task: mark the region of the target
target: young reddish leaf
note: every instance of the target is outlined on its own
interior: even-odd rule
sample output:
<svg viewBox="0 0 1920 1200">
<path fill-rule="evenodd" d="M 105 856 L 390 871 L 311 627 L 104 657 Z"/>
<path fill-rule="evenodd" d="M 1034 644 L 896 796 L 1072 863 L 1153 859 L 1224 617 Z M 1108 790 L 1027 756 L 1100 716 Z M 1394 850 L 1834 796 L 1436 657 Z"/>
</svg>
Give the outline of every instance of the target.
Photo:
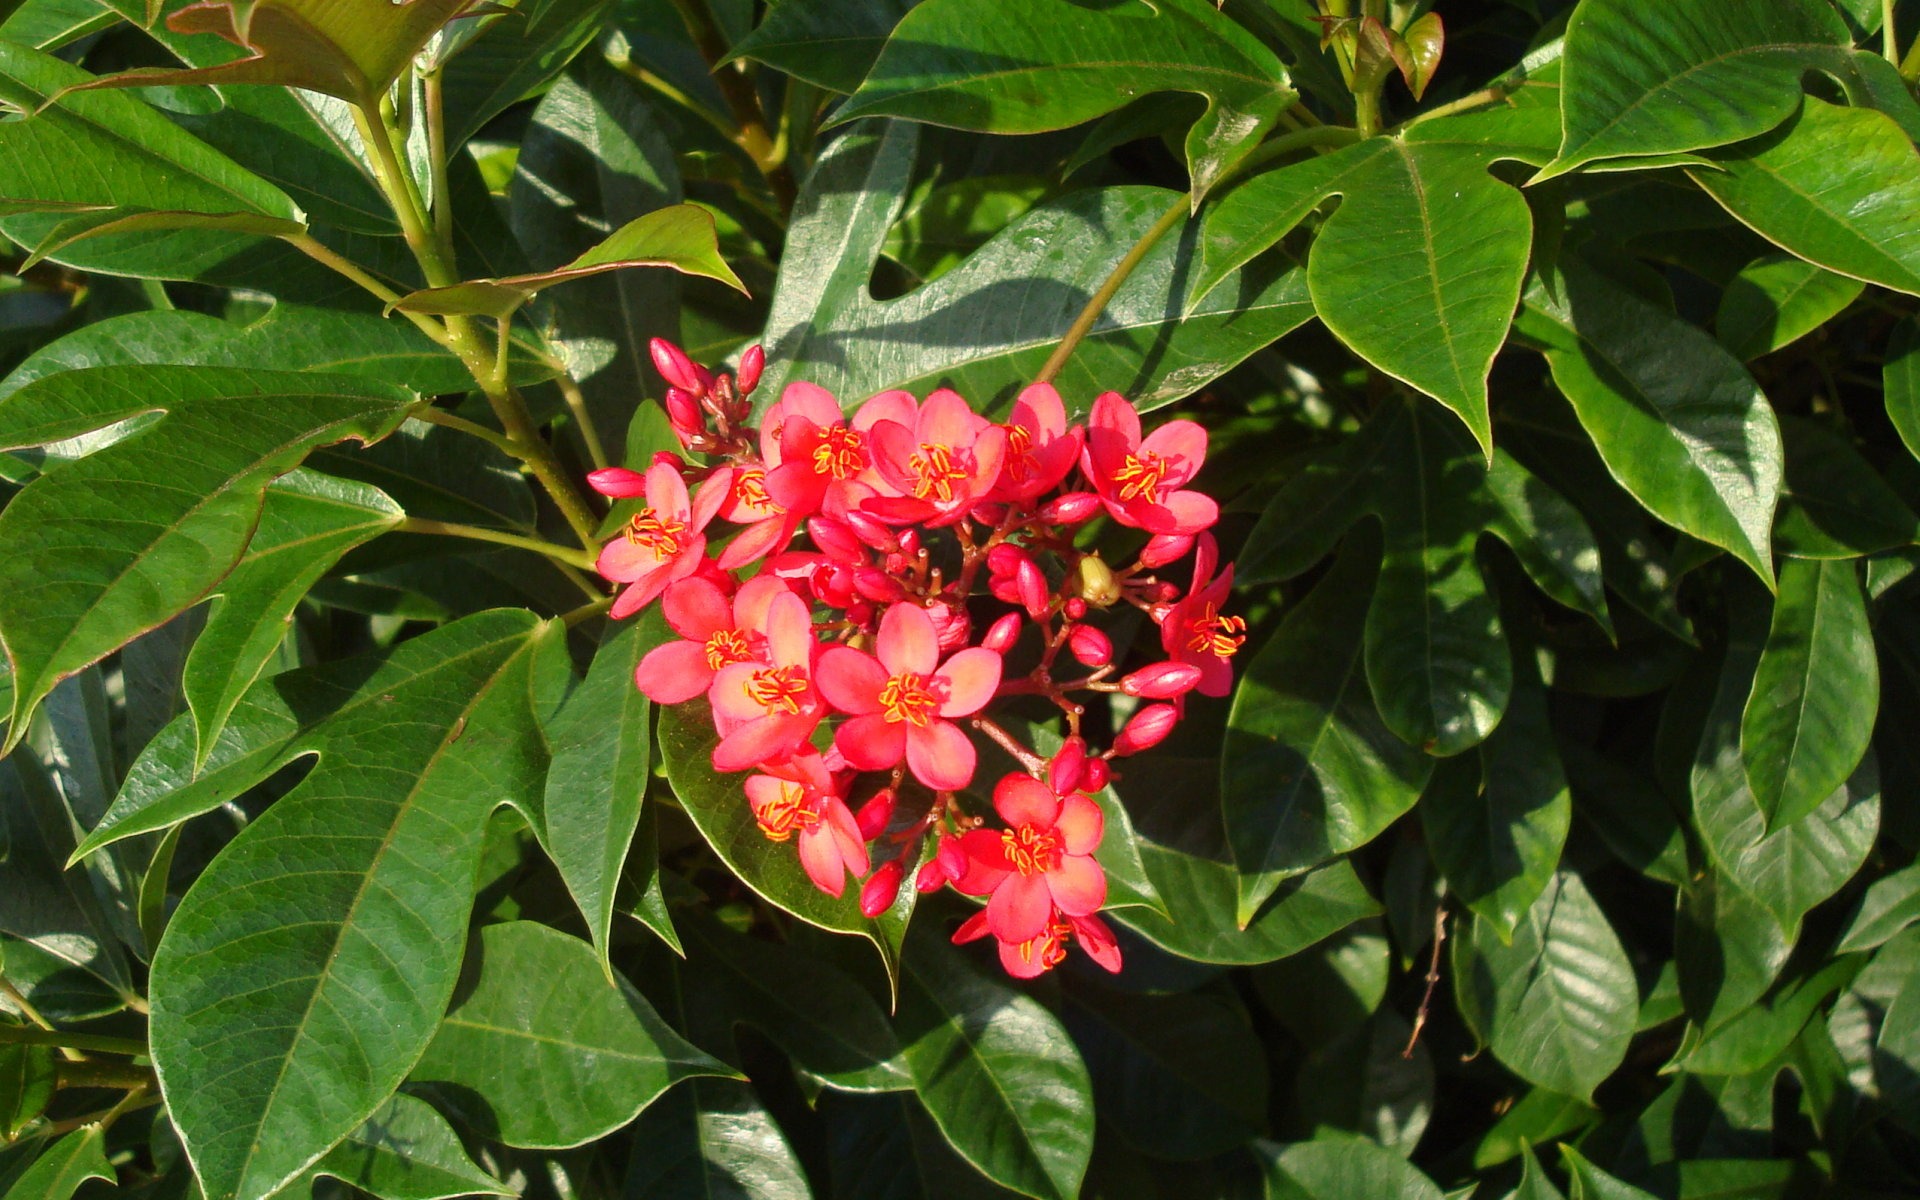
<svg viewBox="0 0 1920 1200">
<path fill-rule="evenodd" d="M 1421 99 L 1439 64 L 1444 50 L 1445 39 L 1443 22 L 1437 12 L 1429 12 L 1410 24 L 1402 35 L 1411 67 L 1403 68 L 1403 75 L 1416 100 Z"/>
</svg>

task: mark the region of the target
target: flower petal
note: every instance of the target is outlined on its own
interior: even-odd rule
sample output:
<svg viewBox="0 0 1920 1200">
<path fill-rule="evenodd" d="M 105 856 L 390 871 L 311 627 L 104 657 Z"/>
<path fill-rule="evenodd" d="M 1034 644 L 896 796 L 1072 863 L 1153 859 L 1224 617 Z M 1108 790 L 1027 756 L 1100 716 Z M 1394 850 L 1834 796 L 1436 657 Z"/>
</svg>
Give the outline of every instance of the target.
<svg viewBox="0 0 1920 1200">
<path fill-rule="evenodd" d="M 1163 504 L 1149 511 L 1142 523 L 1151 533 L 1193 535 L 1209 529 L 1218 519 L 1218 505 L 1211 497 L 1195 490 L 1182 490 L 1168 495 Z"/>
<path fill-rule="evenodd" d="M 974 829 L 958 838 L 958 847 L 963 859 L 960 873 L 953 879 L 956 889 L 971 895 L 990 895 L 1012 871 L 1005 854 L 1005 842 L 998 830 Z"/>
<path fill-rule="evenodd" d="M 1045 931 L 1052 913 L 1052 901 L 1049 888 L 1043 876 L 1008 875 L 993 893 L 987 905 L 988 925 L 999 940 L 1019 943 L 1038 937 Z"/>
<path fill-rule="evenodd" d="M 988 936 L 989 930 L 985 911 L 981 910 L 966 919 L 954 932 L 951 939 L 954 945 L 966 944 Z"/>
<path fill-rule="evenodd" d="M 1050 383 L 1034 383 L 1021 390 L 1012 408 L 1011 421 L 1043 436 L 1034 440 L 1040 443 L 1059 436 L 1067 429 L 1064 405 L 1056 389 Z"/>
<path fill-rule="evenodd" d="M 704 482 L 690 509 L 689 528 L 695 531 L 703 531 L 723 505 L 731 498 L 734 480 L 737 473 L 735 468 L 722 468 Z"/>
<path fill-rule="evenodd" d="M 734 627 L 732 608 L 727 598 L 716 585 L 705 579 L 695 577 L 678 581 L 666 590 L 663 597 L 663 611 L 669 625 L 683 638 L 702 644 L 716 632 Z"/>
<path fill-rule="evenodd" d="M 863 432 L 869 431 L 880 421 L 890 421 L 911 429 L 915 423 L 918 404 L 911 392 L 894 389 L 875 394 L 862 403 L 856 411 L 851 423 L 853 429 Z"/>
<path fill-rule="evenodd" d="M 678 468 L 668 463 L 657 463 L 646 472 L 647 505 L 662 515 L 676 521 L 687 522 L 691 516 L 688 491 Z"/>
<path fill-rule="evenodd" d="M 846 870 L 857 877 L 864 876 L 870 867 L 866 843 L 860 834 L 856 820 L 843 801 L 836 797 L 828 797 L 824 804 L 822 828 L 829 829 Z"/>
<path fill-rule="evenodd" d="M 1104 816 L 1102 809 L 1095 801 L 1080 793 L 1071 793 L 1064 798 L 1055 827 L 1064 840 L 1064 849 L 1068 855 L 1091 855 L 1098 846 L 1103 836 Z"/>
<path fill-rule="evenodd" d="M 1104 872 L 1093 858 L 1084 855 L 1066 854 L 1058 865 L 1043 876 L 1054 904 L 1070 916 L 1086 916 L 1098 911 L 1105 901 L 1107 886 Z"/>
<path fill-rule="evenodd" d="M 1124 440 L 1126 450 L 1130 451 L 1141 446 L 1141 425 L 1137 411 L 1117 392 L 1106 392 L 1097 397 L 1090 410 L 1088 425 L 1090 433 L 1110 431 Z"/>
<path fill-rule="evenodd" d="M 1110 927 L 1098 916 L 1072 916 L 1068 918 L 1076 939 L 1084 950 L 1095 963 L 1111 973 L 1117 973 L 1122 969 L 1121 953 Z"/>
<path fill-rule="evenodd" d="M 935 719 L 924 727 L 910 727 L 906 740 L 906 757 L 910 770 L 919 781 L 935 790 L 957 790 L 965 787 L 972 779 L 976 764 L 976 752 L 970 740 L 957 726 L 945 720 Z"/>
<path fill-rule="evenodd" d="M 781 714 L 748 721 L 722 738 L 712 753 L 712 764 L 715 770 L 724 773 L 744 770 L 790 753 L 805 738 L 808 727 L 805 721 Z"/>
<path fill-rule="evenodd" d="M 908 748 L 904 724 L 886 721 L 882 715 L 874 713 L 855 717 L 841 725 L 836 732 L 834 743 L 849 764 L 859 770 L 885 770 L 898 764 Z"/>
<path fill-rule="evenodd" d="M 795 382 L 787 385 L 783 391 L 779 403 L 783 421 L 797 416 L 804 418 L 819 426 L 825 426 L 844 419 L 839 403 L 832 393 L 818 385 L 806 382 Z"/>
<path fill-rule="evenodd" d="M 1039 947 L 1024 942 L 1018 943 L 1002 941 L 998 943 L 998 954 L 1004 970 L 1012 977 L 1022 979 L 1032 979 L 1044 974 L 1049 968 L 1044 955 L 1038 952 Z"/>
<path fill-rule="evenodd" d="M 935 672 L 935 677 L 947 683 L 947 693 L 939 710 L 941 717 L 967 716 L 977 712 L 991 700 L 1001 680 L 1003 661 L 1000 655 L 980 647 L 972 647 L 958 652 Z"/>
<path fill-rule="evenodd" d="M 876 640 L 876 655 L 890 674 L 907 673 L 928 674 L 933 672 L 938 662 L 938 644 L 937 631 L 930 617 L 915 604 L 902 602 L 891 605 L 883 615 Z"/>
<path fill-rule="evenodd" d="M 914 431 L 915 440 L 921 443 L 946 446 L 956 449 L 967 449 L 987 424 L 958 393 L 946 388 L 940 388 L 931 393 L 920 409 Z"/>
<path fill-rule="evenodd" d="M 800 831 L 796 840 L 800 860 L 812 882 L 822 891 L 834 897 L 842 896 L 845 885 L 845 870 L 840 851 L 829 825 L 819 824 Z"/>
<path fill-rule="evenodd" d="M 815 644 L 808 605 L 799 596 L 789 593 L 775 597 L 769 602 L 766 631 L 769 648 L 769 659 L 776 666 L 808 668 L 810 664 Z"/>
<path fill-rule="evenodd" d="M 707 662 L 704 647 L 695 641 L 676 640 L 657 647 L 645 656 L 635 670 L 635 682 L 639 690 L 656 704 L 678 704 L 707 691 L 714 678 L 714 672 Z"/>
<path fill-rule="evenodd" d="M 716 723 L 724 734 L 743 723 L 764 717 L 766 709 L 750 697 L 746 688 L 753 674 L 762 668 L 761 664 L 747 662 L 726 665 L 715 675 L 708 693 Z"/>
<path fill-rule="evenodd" d="M 889 674 L 879 661 L 864 652 L 845 646 L 831 646 L 822 653 L 814 672 L 816 686 L 832 707 L 842 712 L 858 715 L 880 712 L 878 695 L 888 682 Z"/>
<path fill-rule="evenodd" d="M 1033 825 L 1042 829 L 1051 829 L 1058 820 L 1061 809 L 1060 797 L 1042 782 L 1023 773 L 1015 772 L 1003 777 L 995 786 L 993 800 L 996 811 L 1010 826 Z"/>
<path fill-rule="evenodd" d="M 1154 454 L 1167 461 L 1168 469 L 1164 479 L 1166 487 L 1178 488 L 1192 478 L 1205 460 L 1208 444 L 1207 433 L 1203 427 L 1189 420 L 1174 420 L 1166 423 L 1145 438 L 1141 446 L 1142 454 Z"/>
</svg>

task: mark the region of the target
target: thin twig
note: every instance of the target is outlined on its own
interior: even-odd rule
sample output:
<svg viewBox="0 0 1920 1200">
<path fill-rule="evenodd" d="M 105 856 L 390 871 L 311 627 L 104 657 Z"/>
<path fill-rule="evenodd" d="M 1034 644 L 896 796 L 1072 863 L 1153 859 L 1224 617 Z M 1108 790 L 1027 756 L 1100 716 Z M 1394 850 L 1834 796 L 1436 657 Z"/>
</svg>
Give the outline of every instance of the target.
<svg viewBox="0 0 1920 1200">
<path fill-rule="evenodd" d="M 758 95 L 750 81 L 731 65 L 719 66 L 729 51 L 726 39 L 701 0 L 672 0 L 704 59 L 737 125 L 732 138 L 750 157 L 766 179 L 783 211 L 790 211 L 797 194 L 797 187 L 790 171 L 776 150 L 776 142 L 769 130 Z"/>
<path fill-rule="evenodd" d="M 1042 777 L 1046 769 L 1045 761 L 1021 744 L 1009 732 L 989 718 L 975 716 L 969 721 L 973 728 L 984 734 L 998 745 L 1036 777 Z"/>
<path fill-rule="evenodd" d="M 1055 379 L 1081 341 L 1092 328 L 1116 293 L 1147 254 L 1165 234 L 1185 219 L 1191 204 L 1190 195 L 1183 195 L 1150 227 L 1115 266 L 1106 279 L 1090 298 L 1035 378 L 1037 383 L 1049 383 Z"/>
<path fill-rule="evenodd" d="M 1431 1003 L 1440 977 L 1440 959 L 1446 936 L 1446 909 L 1443 902 L 1436 908 L 1429 968 L 1425 978 L 1425 990 L 1413 1022 L 1409 1038 L 1402 1055 L 1403 1059 L 1410 1059 L 1429 1015 Z"/>
<path fill-rule="evenodd" d="M 564 368 L 556 376 L 556 383 L 579 429 L 589 459 L 596 468 L 605 468 L 611 464 L 596 425 L 592 418 L 585 396 L 577 381 Z"/>
<path fill-rule="evenodd" d="M 533 551 L 560 563 L 577 568 L 592 569 L 595 559 L 587 553 L 540 539 L 480 527 L 407 516 L 396 527 L 396 532 L 449 536 L 474 540 Z"/>
<path fill-rule="evenodd" d="M 523 461 L 528 457 L 523 448 L 502 434 L 485 426 L 427 404 L 421 404 L 410 415 L 416 419 L 457 430 L 486 441 L 510 456 Z"/>
<path fill-rule="evenodd" d="M 149 1049 L 145 1043 L 137 1040 L 43 1028 L 32 1028 L 0 1023 L 0 1044 L 43 1045 L 133 1057 L 146 1055 Z"/>
</svg>

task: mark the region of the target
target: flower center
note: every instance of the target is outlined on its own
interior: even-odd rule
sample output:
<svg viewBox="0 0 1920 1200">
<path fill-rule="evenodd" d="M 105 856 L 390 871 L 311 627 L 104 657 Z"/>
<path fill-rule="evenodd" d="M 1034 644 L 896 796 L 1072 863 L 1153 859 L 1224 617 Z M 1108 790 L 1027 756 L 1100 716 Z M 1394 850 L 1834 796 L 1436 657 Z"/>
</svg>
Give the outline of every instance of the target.
<svg viewBox="0 0 1920 1200">
<path fill-rule="evenodd" d="M 915 478 L 914 496 L 921 499 L 935 498 L 940 503 L 952 502 L 955 494 L 954 484 L 967 478 L 969 470 L 958 462 L 952 450 L 945 445 L 923 444 L 909 459 L 908 466 Z"/>
<path fill-rule="evenodd" d="M 704 644 L 705 659 L 710 669 L 716 671 L 730 664 L 748 661 L 752 658 L 747 635 L 737 630 L 719 630 L 712 634 Z"/>
<path fill-rule="evenodd" d="M 1112 478 L 1120 486 L 1119 497 L 1124 502 L 1144 497 L 1149 503 L 1158 503 L 1169 464 L 1158 455 L 1148 453 L 1144 457 L 1128 454 Z"/>
<path fill-rule="evenodd" d="M 766 709 L 779 709 L 790 715 L 800 712 L 800 702 L 810 688 L 806 673 L 799 667 L 788 666 L 755 670 L 743 685 L 746 695 L 753 701 Z"/>
<path fill-rule="evenodd" d="M 687 529 L 686 523 L 664 517 L 654 508 L 647 508 L 630 519 L 624 534 L 628 541 L 645 549 L 658 560 L 665 561 L 679 555 L 684 546 Z"/>
<path fill-rule="evenodd" d="M 1020 875 L 1027 876 L 1046 873 L 1059 865 L 1061 858 L 1059 843 L 1052 830 L 1041 830 L 1030 824 L 1024 824 L 1015 829 L 1003 831 L 1002 836 L 1004 851 L 1009 861 Z"/>
<path fill-rule="evenodd" d="M 1034 473 L 1035 465 L 1032 449 L 1032 433 L 1023 425 L 1009 424 L 1002 427 L 1006 431 L 1007 441 L 1005 468 L 1010 478 L 1016 482 L 1024 482 Z"/>
<path fill-rule="evenodd" d="M 754 815 L 762 831 L 770 841 L 785 842 L 797 831 L 811 828 L 818 824 L 821 818 L 816 806 L 807 796 L 802 785 L 783 781 L 776 798 L 758 807 Z"/>
<path fill-rule="evenodd" d="M 931 678 L 912 672 L 905 672 L 890 677 L 879 693 L 878 699 L 887 722 L 892 723 L 906 722 L 918 727 L 926 727 L 938 709 L 940 701 Z"/>
<path fill-rule="evenodd" d="M 1018 952 L 1023 962 L 1031 963 L 1038 960 L 1043 970 L 1050 970 L 1067 958 L 1067 946 L 1073 928 L 1065 922 L 1055 920 L 1042 934 L 1019 945 Z"/>
<path fill-rule="evenodd" d="M 837 422 L 820 431 L 820 439 L 812 451 L 812 461 L 815 472 L 839 480 L 847 479 L 869 466 L 864 435 Z"/>
<path fill-rule="evenodd" d="M 736 504 L 759 510 L 778 512 L 783 511 L 773 500 L 765 484 L 765 471 L 757 468 L 742 471 L 736 476 L 733 487 L 733 499 Z"/>
<path fill-rule="evenodd" d="M 1230 658 L 1245 642 L 1246 621 L 1241 616 L 1219 616 L 1215 603 L 1205 603 L 1202 613 L 1188 622 L 1186 627 L 1189 634 L 1188 649 L 1223 659 Z"/>
</svg>

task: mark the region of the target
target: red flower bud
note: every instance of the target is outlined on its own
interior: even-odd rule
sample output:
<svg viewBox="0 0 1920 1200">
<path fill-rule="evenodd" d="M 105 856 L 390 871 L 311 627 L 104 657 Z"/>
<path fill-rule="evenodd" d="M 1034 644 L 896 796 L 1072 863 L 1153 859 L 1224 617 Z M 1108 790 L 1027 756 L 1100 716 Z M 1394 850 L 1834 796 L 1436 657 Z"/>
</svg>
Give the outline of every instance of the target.
<svg viewBox="0 0 1920 1200">
<path fill-rule="evenodd" d="M 672 428 L 684 441 L 704 431 L 706 427 L 706 416 L 697 399 L 692 393 L 677 387 L 668 387 L 664 403 Z"/>
<path fill-rule="evenodd" d="M 1134 754 L 1157 745 L 1169 735 L 1179 719 L 1178 711 L 1170 704 L 1159 703 L 1140 708 L 1127 723 L 1113 743 L 1113 754 L 1123 756 Z"/>
<path fill-rule="evenodd" d="M 862 566 L 852 571 L 852 585 L 859 595 L 876 603 L 886 604 L 904 600 L 908 593 L 900 582 L 880 571 Z"/>
<path fill-rule="evenodd" d="M 657 371 L 671 386 L 682 389 L 698 397 L 706 394 L 708 381 L 703 381 L 702 374 L 681 348 L 661 338 L 653 338 L 649 345 L 650 354 Z"/>
<path fill-rule="evenodd" d="M 667 465 L 679 471 L 686 466 L 683 460 L 677 455 L 670 451 L 661 450 L 655 452 L 650 461 L 650 465 Z"/>
<path fill-rule="evenodd" d="M 1029 559 L 1022 562 L 1015 573 L 1015 581 L 1021 603 L 1036 621 L 1045 615 L 1049 606 L 1049 591 L 1044 577 L 1038 567 Z"/>
<path fill-rule="evenodd" d="M 993 547 L 987 554 L 987 563 L 990 574 L 994 576 L 1013 576 L 1023 564 L 1031 565 L 1032 560 L 1026 551 L 1017 546 L 1004 542 Z"/>
<path fill-rule="evenodd" d="M 1009 577 L 990 578 L 988 586 L 989 592 L 993 597 L 1008 604 L 1017 605 L 1021 603 L 1018 585 Z"/>
<path fill-rule="evenodd" d="M 864 546 L 847 525 L 831 518 L 818 516 L 807 519 L 807 527 L 810 538 L 819 549 L 831 558 L 851 565 L 860 566 L 865 564 L 867 560 Z"/>
<path fill-rule="evenodd" d="M 1088 610 L 1088 605 L 1085 599 L 1076 596 L 1066 600 L 1063 605 L 1063 613 L 1066 618 L 1073 621 L 1080 621 L 1084 619 Z"/>
<path fill-rule="evenodd" d="M 1089 667 L 1096 668 L 1108 665 L 1112 661 L 1113 649 L 1110 639 L 1100 629 L 1084 624 L 1075 624 L 1070 629 L 1066 644 L 1076 660 Z"/>
<path fill-rule="evenodd" d="M 877 551 L 890 554 L 899 551 L 899 541 L 896 535 L 882 523 L 868 514 L 854 510 L 848 510 L 841 519 L 863 543 Z"/>
<path fill-rule="evenodd" d="M 865 601 L 856 601 L 846 607 L 846 614 L 848 619 L 857 625 L 865 625 L 871 621 L 874 615 L 874 606 Z"/>
<path fill-rule="evenodd" d="M 891 788 L 884 788 L 868 800 L 855 814 L 855 822 L 864 840 L 871 841 L 884 832 L 891 818 L 896 805 L 897 793 Z"/>
<path fill-rule="evenodd" d="M 613 498 L 627 498 L 645 496 L 645 475 L 623 467 L 609 467 L 590 472 L 586 477 L 590 485 L 597 493 Z"/>
<path fill-rule="evenodd" d="M 904 870 L 899 861 L 895 859 L 878 868 L 862 887 L 860 898 L 860 908 L 863 915 L 869 918 L 874 918 L 890 909 L 898 895 L 904 876 Z"/>
<path fill-rule="evenodd" d="M 1086 744 L 1080 737 L 1068 737 L 1048 764 L 1048 784 L 1057 793 L 1064 796 L 1075 789 L 1082 775 L 1086 758 Z"/>
<path fill-rule="evenodd" d="M 1185 663 L 1168 661 L 1151 665 L 1130 674 L 1120 681 L 1121 690 L 1127 695 L 1155 699 L 1172 699 L 1189 691 L 1199 683 L 1202 677 L 1201 668 Z"/>
<path fill-rule="evenodd" d="M 1100 511 L 1101 505 L 1098 495 L 1091 492 L 1070 492 L 1061 495 L 1041 508 L 1038 514 L 1040 518 L 1051 523 L 1076 524 L 1084 522 Z"/>
<path fill-rule="evenodd" d="M 921 549 L 921 541 L 918 531 L 914 529 L 906 529 L 898 535 L 900 553 L 910 558 L 916 557 Z"/>
<path fill-rule="evenodd" d="M 761 345 L 756 344 L 749 347 L 743 352 L 736 377 L 738 389 L 742 395 L 751 394 L 757 386 L 764 369 L 765 355 Z"/>
<path fill-rule="evenodd" d="M 1105 757 L 1088 757 L 1083 765 L 1077 790 L 1091 794 L 1097 794 L 1107 787 L 1111 779 L 1111 765 Z"/>
<path fill-rule="evenodd" d="M 969 514 L 974 521 L 989 527 L 997 527 L 1007 518 L 1008 512 L 1007 506 L 999 504 L 982 504 L 973 508 Z"/>
<path fill-rule="evenodd" d="M 925 610 L 934 624 L 938 646 L 942 652 L 951 653 L 967 645 L 971 631 L 971 621 L 965 609 L 944 601 L 934 601 Z"/>
<path fill-rule="evenodd" d="M 995 621 L 984 636 L 981 643 L 983 647 L 1003 655 L 1013 647 L 1019 635 L 1022 625 L 1022 619 L 1019 613 L 1008 613 Z"/>
<path fill-rule="evenodd" d="M 1139 554 L 1139 563 L 1148 568 L 1156 568 L 1183 558 L 1191 549 L 1195 539 L 1189 535 L 1153 535 Z"/>
</svg>

